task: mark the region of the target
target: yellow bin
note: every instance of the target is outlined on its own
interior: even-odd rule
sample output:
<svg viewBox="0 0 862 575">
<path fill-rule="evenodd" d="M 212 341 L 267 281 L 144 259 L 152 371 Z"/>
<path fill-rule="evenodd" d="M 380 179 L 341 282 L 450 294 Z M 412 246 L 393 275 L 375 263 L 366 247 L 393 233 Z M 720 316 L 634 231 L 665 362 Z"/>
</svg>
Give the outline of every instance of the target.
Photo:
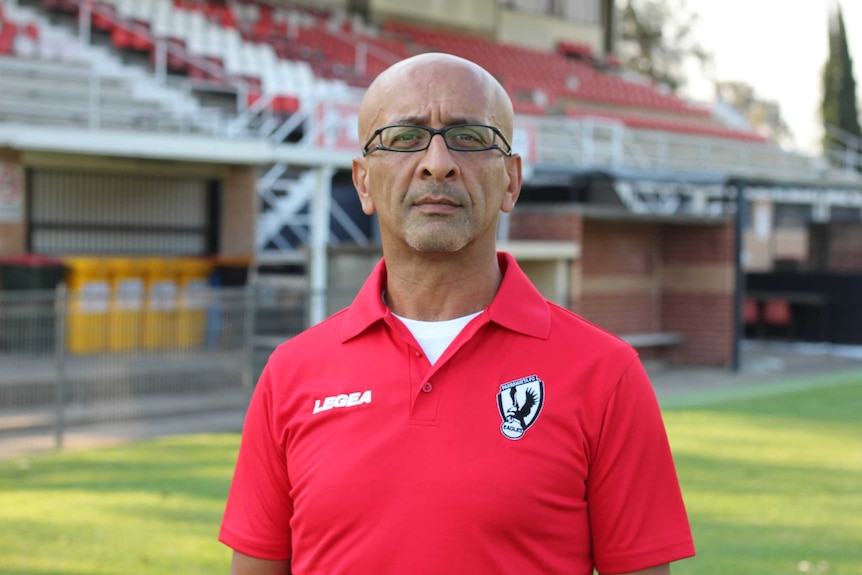
<svg viewBox="0 0 862 575">
<path fill-rule="evenodd" d="M 173 261 L 168 259 L 148 258 L 141 261 L 144 273 L 145 296 L 142 341 L 144 349 L 151 350 L 169 349 L 176 346 L 177 340 L 176 334 L 177 324 L 178 285 Z"/>
<path fill-rule="evenodd" d="M 111 291 L 111 299 L 108 323 L 108 349 L 113 352 L 133 351 L 140 348 L 142 336 L 142 323 L 145 291 L 144 280 L 144 272 L 141 265 L 137 260 L 126 258 L 115 258 L 107 260 Z"/>
<path fill-rule="evenodd" d="M 202 259 L 184 259 L 177 262 L 178 277 L 179 301 L 177 336 L 177 343 L 180 348 L 197 348 L 203 346 L 205 338 L 207 317 L 209 278 L 213 267 L 211 263 Z"/>
<path fill-rule="evenodd" d="M 110 292 L 108 270 L 105 260 L 95 258 L 75 257 L 64 259 L 65 263 L 69 269 L 66 280 L 70 296 L 70 302 L 67 329 L 67 346 L 70 352 L 77 354 L 88 354 L 102 352 L 106 349 Z"/>
</svg>

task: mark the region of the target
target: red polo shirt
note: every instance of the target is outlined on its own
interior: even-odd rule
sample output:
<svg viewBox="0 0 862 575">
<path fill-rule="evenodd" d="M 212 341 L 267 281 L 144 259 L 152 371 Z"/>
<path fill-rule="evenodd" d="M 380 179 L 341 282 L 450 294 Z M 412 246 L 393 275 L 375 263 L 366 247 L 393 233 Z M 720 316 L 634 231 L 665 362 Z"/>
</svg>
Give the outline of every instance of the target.
<svg viewBox="0 0 862 575">
<path fill-rule="evenodd" d="M 350 307 L 283 344 L 273 353 L 258 383 L 247 414 L 239 456 L 219 539 L 241 553 L 265 559 L 291 559 L 292 574 L 546 574 L 585 575 L 633 571 L 694 555 L 692 539 L 659 409 L 651 386 L 632 347 L 540 295 L 509 254 L 498 255 L 505 276 L 492 304 L 468 324 L 433 367 L 403 324 L 391 315 L 381 298 L 387 273 L 381 261 Z"/>
</svg>

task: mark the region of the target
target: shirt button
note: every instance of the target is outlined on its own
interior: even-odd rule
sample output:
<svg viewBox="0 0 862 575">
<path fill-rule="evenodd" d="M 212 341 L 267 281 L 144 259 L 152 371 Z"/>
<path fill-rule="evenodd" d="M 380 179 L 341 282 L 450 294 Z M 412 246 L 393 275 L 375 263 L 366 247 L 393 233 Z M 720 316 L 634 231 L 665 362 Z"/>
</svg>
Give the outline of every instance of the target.
<svg viewBox="0 0 862 575">
<path fill-rule="evenodd" d="M 422 352 L 418 351 L 415 351 L 415 355 L 418 359 L 418 357 L 422 357 Z"/>
<path fill-rule="evenodd" d="M 430 393 L 432 391 L 433 387 L 431 383 L 432 382 L 427 382 L 422 385 L 422 391 L 426 393 Z"/>
</svg>

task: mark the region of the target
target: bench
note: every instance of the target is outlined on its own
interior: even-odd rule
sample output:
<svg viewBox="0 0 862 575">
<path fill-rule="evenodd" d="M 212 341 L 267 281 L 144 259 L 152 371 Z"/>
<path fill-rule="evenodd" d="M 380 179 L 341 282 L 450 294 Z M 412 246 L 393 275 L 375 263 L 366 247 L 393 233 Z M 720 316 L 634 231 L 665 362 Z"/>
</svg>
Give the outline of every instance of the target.
<svg viewBox="0 0 862 575">
<path fill-rule="evenodd" d="M 671 347 L 682 344 L 686 341 L 682 334 L 674 332 L 648 332 L 646 333 L 639 333 L 622 335 L 621 338 L 635 348 L 662 347 Z"/>
<path fill-rule="evenodd" d="M 621 338 L 637 350 L 642 361 L 649 372 L 654 372 L 665 368 L 671 349 L 685 343 L 685 338 L 681 333 L 671 332 L 648 332 L 622 335 Z"/>
</svg>

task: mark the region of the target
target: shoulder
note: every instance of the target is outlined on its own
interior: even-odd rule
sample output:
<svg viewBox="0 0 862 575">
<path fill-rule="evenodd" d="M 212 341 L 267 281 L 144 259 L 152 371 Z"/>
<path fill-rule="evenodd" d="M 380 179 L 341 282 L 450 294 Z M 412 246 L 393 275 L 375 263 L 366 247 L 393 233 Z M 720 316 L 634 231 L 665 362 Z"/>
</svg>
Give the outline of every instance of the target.
<svg viewBox="0 0 862 575">
<path fill-rule="evenodd" d="M 286 360 L 294 361 L 312 356 L 325 355 L 332 352 L 333 347 L 341 343 L 342 339 L 342 330 L 344 318 L 351 308 L 345 308 L 322 321 L 293 336 L 276 347 L 270 357 L 270 362 L 278 362 Z"/>
<path fill-rule="evenodd" d="M 547 301 L 549 311 L 551 319 L 551 338 L 564 338 L 574 345 L 582 345 L 600 354 L 611 354 L 617 356 L 628 356 L 634 358 L 637 354 L 632 346 L 618 336 L 586 319 L 578 314 L 553 302 Z"/>
</svg>

